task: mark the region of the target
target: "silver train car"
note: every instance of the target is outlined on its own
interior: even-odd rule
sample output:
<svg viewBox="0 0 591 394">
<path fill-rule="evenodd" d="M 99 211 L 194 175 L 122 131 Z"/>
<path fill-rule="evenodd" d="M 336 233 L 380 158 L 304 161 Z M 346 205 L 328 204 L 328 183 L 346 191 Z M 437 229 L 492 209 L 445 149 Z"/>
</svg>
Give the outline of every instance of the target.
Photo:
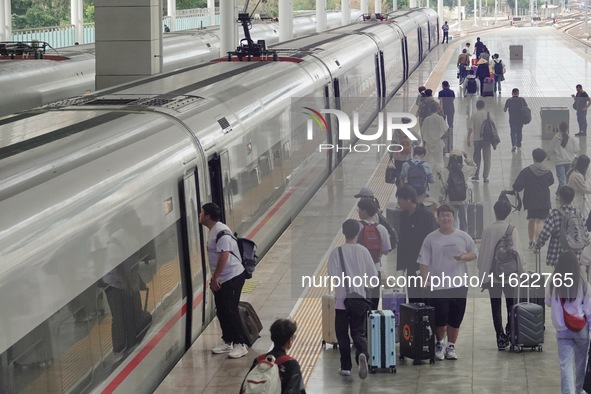
<svg viewBox="0 0 591 394">
<path fill-rule="evenodd" d="M 417 64 L 420 60 L 404 58 L 406 53 L 427 54 L 409 37 L 423 37 L 418 31 L 438 31 L 436 12 L 419 9 L 404 14 L 406 30 L 395 21 L 358 23 L 356 29 L 350 26 L 288 43 L 290 48 L 302 47 L 289 58 L 274 62 L 212 62 L 152 77 L 101 92 L 3 118 L 0 122 L 0 387 L 1 393 L 129 393 L 152 392 L 214 317 L 213 297 L 206 284 L 210 275 L 205 244 L 208 234 L 197 222 L 201 205 L 212 200 L 223 207 L 224 220 L 241 235 L 254 239 L 263 255 L 300 209 L 305 205 L 339 162 L 336 153 L 319 152 L 317 145 L 335 137 L 334 126 L 307 139 L 303 121 L 295 121 L 291 106 L 293 97 L 341 98 L 367 97 L 361 106 L 376 106 L 376 98 L 389 98 L 405 79 L 401 64 Z M 433 48 L 439 41 L 432 37 L 425 48 Z M 396 66 L 382 67 L 385 58 Z"/>
<path fill-rule="evenodd" d="M 50 50 L 45 60 L 0 60 L 0 87 L 11 94 L 2 95 L 0 99 L 0 117 L 60 100 L 95 91 L 95 58 L 94 45 L 84 45 L 79 47 L 70 47 L 59 51 L 59 56 L 54 57 Z M 218 27 L 201 30 L 196 29 L 163 34 L 163 73 L 194 65 L 204 63 L 221 56 L 219 52 L 220 34 Z M 265 40 L 267 44 L 279 43 L 279 26 L 277 22 L 259 22 L 253 24 L 251 34 L 254 40 Z M 315 33 L 316 18 L 311 16 L 294 17 L 294 36 L 299 37 Z M 328 12 L 327 17 L 327 25 L 329 29 L 341 26 L 341 12 Z M 351 21 L 355 21 L 361 14 L 359 10 L 351 10 Z"/>
</svg>

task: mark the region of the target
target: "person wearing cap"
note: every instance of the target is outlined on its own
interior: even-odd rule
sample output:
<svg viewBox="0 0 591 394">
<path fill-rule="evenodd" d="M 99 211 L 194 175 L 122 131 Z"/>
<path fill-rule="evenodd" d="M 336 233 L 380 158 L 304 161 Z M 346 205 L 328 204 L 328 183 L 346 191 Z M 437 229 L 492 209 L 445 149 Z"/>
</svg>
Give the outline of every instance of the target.
<svg viewBox="0 0 591 394">
<path fill-rule="evenodd" d="M 355 198 L 364 199 L 366 199 L 372 201 L 376 203 L 378 209 L 378 213 L 373 217 L 372 216 L 372 221 L 379 222 L 379 218 L 378 215 L 380 211 L 380 206 L 379 202 L 375 197 L 373 190 L 368 187 L 362 187 L 358 193 L 354 195 Z"/>
<path fill-rule="evenodd" d="M 454 149 L 450 154 L 450 158 L 448 164 L 440 178 L 442 186 L 441 191 L 441 196 L 445 196 L 445 198 L 456 211 L 454 227 L 458 227 L 463 231 L 467 231 L 467 215 L 466 206 L 467 198 L 471 190 L 466 181 L 475 174 L 477 169 L 477 165 L 466 153 L 459 149 Z M 459 166 L 461 172 L 464 177 L 464 181 L 466 185 L 466 198 L 462 200 L 452 200 L 448 198 L 448 193 L 450 170 L 451 166 Z"/>
</svg>

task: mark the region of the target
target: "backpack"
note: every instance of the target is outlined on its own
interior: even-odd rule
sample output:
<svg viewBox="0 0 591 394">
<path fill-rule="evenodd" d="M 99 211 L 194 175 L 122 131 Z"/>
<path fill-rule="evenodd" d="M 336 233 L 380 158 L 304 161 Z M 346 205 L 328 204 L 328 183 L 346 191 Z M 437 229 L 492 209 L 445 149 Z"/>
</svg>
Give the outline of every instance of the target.
<svg viewBox="0 0 591 394">
<path fill-rule="evenodd" d="M 496 62 L 495 60 L 494 71 L 494 73 L 498 75 L 501 74 L 503 74 L 503 65 L 500 61 Z"/>
<path fill-rule="evenodd" d="M 521 110 L 522 120 L 523 124 L 526 125 L 530 123 L 532 119 L 531 110 L 527 105 L 527 104 L 524 103 Z"/>
<path fill-rule="evenodd" d="M 495 151 L 500 139 L 494 121 L 490 118 L 490 114 L 491 113 L 487 112 L 487 119 L 483 122 L 481 130 L 482 139 L 490 143 Z"/>
<path fill-rule="evenodd" d="M 428 180 L 426 172 L 423 166 L 424 161 L 420 161 L 416 163 L 411 160 L 407 161 L 409 165 L 407 176 L 407 183 L 415 189 L 418 197 L 426 193 Z"/>
<path fill-rule="evenodd" d="M 447 194 L 450 201 L 464 201 L 467 196 L 467 187 L 464 174 L 462 171 L 460 164 L 454 163 L 449 168 L 449 174 L 447 182 Z"/>
<path fill-rule="evenodd" d="M 398 238 L 397 234 L 395 230 L 385 217 L 383 216 L 381 212 L 378 212 L 379 224 L 383 225 L 386 229 L 388 232 L 390 241 L 391 249 L 395 249 L 397 246 L 398 242 Z"/>
<path fill-rule="evenodd" d="M 257 364 L 247 375 L 244 381 L 240 392 L 241 394 L 254 393 L 263 394 L 261 393 L 280 394 L 282 390 L 281 383 L 281 379 L 279 366 L 289 360 L 293 360 L 292 357 L 285 355 L 276 359 L 272 354 L 264 354 L 257 357 Z"/>
<path fill-rule="evenodd" d="M 229 231 L 223 230 L 218 233 L 216 237 L 216 244 L 222 236 L 227 235 L 236 241 L 240 252 L 240 256 L 236 256 L 231 250 L 230 253 L 240 260 L 246 271 L 246 279 L 251 279 L 256 266 L 258 263 L 258 257 L 256 254 L 256 243 L 249 239 L 245 238 L 239 238 L 235 232 L 233 236 Z"/>
<path fill-rule="evenodd" d="M 477 86 L 476 79 L 474 78 L 468 78 L 467 81 L 466 90 L 467 88 L 467 93 L 471 93 L 472 94 L 477 93 Z"/>
<path fill-rule="evenodd" d="M 357 238 L 357 243 L 361 245 L 366 247 L 369 251 L 375 264 L 380 261 L 382 244 L 381 236 L 376 223 L 369 224 L 363 221 L 360 221 L 363 227 L 360 231 Z"/>
<path fill-rule="evenodd" d="M 513 225 L 509 225 L 505 233 L 498 242 L 494 249 L 492 267 L 491 271 L 496 279 L 502 275 L 506 278 L 510 275 L 518 272 L 519 256 L 514 246 L 512 238 L 512 234 L 514 227 Z"/>
<path fill-rule="evenodd" d="M 560 244 L 562 250 L 571 250 L 575 252 L 581 252 L 588 243 L 586 229 L 583 218 L 575 212 L 565 212 L 562 208 L 558 210 L 562 217 L 559 236 Z"/>
</svg>

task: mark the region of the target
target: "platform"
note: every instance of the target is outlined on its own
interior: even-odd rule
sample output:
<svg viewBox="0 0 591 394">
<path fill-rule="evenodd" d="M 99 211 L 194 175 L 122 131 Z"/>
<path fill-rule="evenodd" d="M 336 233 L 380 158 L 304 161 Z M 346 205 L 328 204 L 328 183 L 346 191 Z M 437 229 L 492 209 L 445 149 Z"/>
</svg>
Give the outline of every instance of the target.
<svg viewBox="0 0 591 394">
<path fill-rule="evenodd" d="M 301 363 L 308 393 L 521 393 L 552 394 L 560 392 L 560 374 L 557 355 L 555 333 L 547 310 L 544 352 L 497 352 L 488 296 L 471 288 L 466 313 L 457 344 L 459 360 L 438 362 L 434 365 L 413 366 L 410 360 L 399 364 L 397 374 L 379 373 L 362 381 L 354 374 L 346 379 L 338 375 L 339 354 L 329 349 L 323 351 L 320 346 L 320 289 L 308 290 L 306 298 L 300 298 L 304 290 L 291 282 L 292 264 L 298 264 L 298 272 L 323 272 L 330 249 L 342 242 L 340 226 L 345 219 L 354 215 L 356 199 L 352 196 L 363 186 L 370 185 L 383 206 L 393 198 L 394 187 L 383 184 L 384 157 L 367 154 L 349 154 L 263 260 L 242 299 L 251 302 L 258 312 L 265 328 L 247 356 L 237 360 L 228 359 L 223 355 L 212 355 L 209 350 L 220 341 L 220 330 L 216 320 L 209 326 L 161 385 L 155 393 L 166 394 L 236 392 L 255 356 L 268 350 L 271 345 L 268 328 L 276 318 L 292 316 L 299 325 L 298 335 L 291 353 Z M 475 200 L 485 202 L 485 226 L 493 222 L 492 204 L 496 201 L 501 190 L 510 188 L 518 172 L 532 163 L 531 152 L 534 148 L 548 146 L 549 141 L 542 140 L 539 107 L 561 105 L 570 107 L 576 83 L 588 88 L 590 48 L 551 27 L 491 29 L 478 34 L 492 53 L 499 53 L 507 68 L 501 96 L 484 99 L 496 122 L 502 142 L 494 153 L 489 184 L 472 183 Z M 448 80 L 459 97 L 455 63 L 463 42 L 475 42 L 475 36 L 466 36 L 435 49 L 398 92 L 396 97 L 415 98 L 419 84 L 438 91 L 443 80 Z M 511 154 L 508 115 L 501 110 L 513 87 L 517 87 L 532 109 L 533 121 L 523 130 L 523 149 Z M 466 145 L 466 106 L 462 99 L 457 99 L 454 134 L 455 146 L 472 153 Z M 523 246 L 528 244 L 526 215 L 524 211 L 511 214 L 510 221 L 517 226 Z M 524 61 L 509 61 L 509 45 L 524 45 Z M 390 252 L 383 269 L 388 275 L 395 275 L 395 252 Z M 575 114 L 570 112 L 571 135 L 577 132 Z M 533 269 L 533 253 L 525 251 L 528 268 Z M 581 153 L 587 153 L 586 139 L 580 139 Z M 554 164 L 547 161 L 546 165 L 554 172 Z M 557 182 L 550 190 L 556 191 Z M 475 261 L 471 264 L 474 273 Z"/>
</svg>

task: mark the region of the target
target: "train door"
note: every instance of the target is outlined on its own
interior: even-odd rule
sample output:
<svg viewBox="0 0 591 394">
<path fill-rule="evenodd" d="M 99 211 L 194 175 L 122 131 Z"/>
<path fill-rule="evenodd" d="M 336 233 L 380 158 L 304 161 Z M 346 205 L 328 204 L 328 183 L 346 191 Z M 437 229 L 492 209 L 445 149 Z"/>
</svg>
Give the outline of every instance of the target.
<svg viewBox="0 0 591 394">
<path fill-rule="evenodd" d="M 230 165 L 228 151 L 225 150 L 219 154 L 215 153 L 209 160 L 209 168 L 212 198 L 212 202 L 222 208 L 222 222 L 228 225 L 231 229 L 235 229 L 233 203 L 232 199 Z"/>
<path fill-rule="evenodd" d="M 407 38 L 408 37 L 404 36 L 401 40 L 402 57 L 403 71 L 403 78 L 406 82 L 409 76 L 409 70 L 408 49 L 408 45 Z"/>
<path fill-rule="evenodd" d="M 333 80 L 334 104 L 335 109 L 340 110 L 342 109 L 341 102 L 340 87 L 340 83 L 338 78 L 334 78 Z M 343 158 L 342 140 L 335 138 L 337 148 L 336 155 L 336 161 L 335 165 L 339 164 Z M 331 129 L 333 128 L 328 128 Z"/>
<path fill-rule="evenodd" d="M 181 188 L 181 215 L 185 234 L 183 244 L 189 265 L 185 265 L 184 279 L 188 282 L 187 301 L 187 326 L 186 343 L 187 349 L 203 330 L 208 321 L 205 312 L 206 288 L 206 274 L 209 270 L 206 257 L 206 245 L 204 241 L 203 232 L 198 219 L 200 206 L 197 174 L 193 171 L 184 176 Z"/>
<path fill-rule="evenodd" d="M 418 40 L 419 58 L 419 63 L 423 61 L 423 45 L 422 32 L 422 28 L 420 27 L 418 27 L 417 32 L 418 36 Z"/>
</svg>

